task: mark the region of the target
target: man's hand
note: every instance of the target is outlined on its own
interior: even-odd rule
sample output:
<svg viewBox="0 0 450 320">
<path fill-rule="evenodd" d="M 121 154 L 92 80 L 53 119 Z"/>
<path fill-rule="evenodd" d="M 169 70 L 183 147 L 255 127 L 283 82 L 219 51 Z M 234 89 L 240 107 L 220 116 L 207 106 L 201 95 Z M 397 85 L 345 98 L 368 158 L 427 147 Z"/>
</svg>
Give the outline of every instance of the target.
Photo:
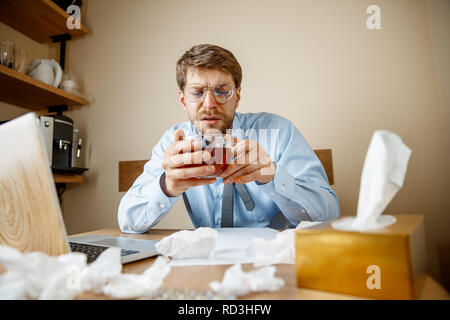
<svg viewBox="0 0 450 320">
<path fill-rule="evenodd" d="M 202 162 L 208 161 L 211 157 L 210 152 L 201 150 L 201 141 L 191 140 L 183 140 L 185 132 L 181 129 L 177 129 L 174 134 L 174 143 L 168 147 L 164 154 L 164 159 L 162 164 L 165 174 L 161 181 L 161 187 L 163 192 L 170 197 L 178 196 L 191 187 L 195 186 L 211 184 L 216 182 L 216 178 L 198 178 L 211 175 L 216 171 L 214 165 L 202 165 Z M 196 165 L 192 167 L 188 165 Z"/>
<path fill-rule="evenodd" d="M 231 138 L 235 144 L 232 149 L 232 153 L 235 159 L 232 163 L 228 165 L 226 169 L 219 177 L 223 179 L 225 184 L 229 184 L 234 182 L 238 184 L 244 184 L 253 181 L 257 181 L 261 183 L 268 183 L 274 179 L 276 168 L 270 157 L 264 149 L 256 141 L 248 140 L 239 140 L 232 136 Z"/>
</svg>

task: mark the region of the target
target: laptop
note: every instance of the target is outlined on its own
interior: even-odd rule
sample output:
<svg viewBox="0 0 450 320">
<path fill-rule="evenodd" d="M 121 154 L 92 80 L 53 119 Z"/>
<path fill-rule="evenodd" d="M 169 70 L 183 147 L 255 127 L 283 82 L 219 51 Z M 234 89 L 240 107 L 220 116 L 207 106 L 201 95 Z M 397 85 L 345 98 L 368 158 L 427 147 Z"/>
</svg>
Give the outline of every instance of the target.
<svg viewBox="0 0 450 320">
<path fill-rule="evenodd" d="M 0 244 L 14 247 L 23 252 L 40 251 L 55 256 L 71 252 L 81 252 L 86 254 L 88 263 L 93 262 L 102 252 L 110 247 L 119 247 L 121 251 L 121 260 L 123 264 L 157 255 L 156 241 L 125 238 L 100 235 L 92 235 L 68 238 L 58 199 L 55 185 L 39 128 L 39 118 L 33 113 L 29 113 L 0 125 Z"/>
</svg>

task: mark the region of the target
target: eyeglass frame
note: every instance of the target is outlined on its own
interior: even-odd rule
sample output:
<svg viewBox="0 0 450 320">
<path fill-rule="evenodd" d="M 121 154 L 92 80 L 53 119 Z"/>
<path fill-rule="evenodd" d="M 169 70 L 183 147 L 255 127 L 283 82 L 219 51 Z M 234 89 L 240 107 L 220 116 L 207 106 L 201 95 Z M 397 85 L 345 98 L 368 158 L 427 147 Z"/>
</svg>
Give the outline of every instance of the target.
<svg viewBox="0 0 450 320">
<path fill-rule="evenodd" d="M 214 98 L 218 104 L 224 104 L 230 100 L 234 95 L 236 90 L 237 90 L 234 85 L 228 82 L 225 82 L 218 85 L 210 87 L 208 86 L 204 86 L 199 83 L 195 83 L 187 84 L 186 83 L 185 88 L 189 85 L 200 85 L 202 88 L 204 93 L 203 94 L 202 98 L 198 101 L 193 101 L 189 99 L 185 93 L 185 89 L 181 90 L 181 93 L 182 91 L 184 97 L 189 101 L 193 103 L 198 103 L 203 102 L 206 96 L 206 92 L 211 89 L 211 92 Z M 219 86 L 221 86 L 226 85 L 224 84 L 230 85 L 232 89 L 232 93 L 230 96 L 226 101 L 221 103 L 218 101 L 213 89 Z"/>
</svg>

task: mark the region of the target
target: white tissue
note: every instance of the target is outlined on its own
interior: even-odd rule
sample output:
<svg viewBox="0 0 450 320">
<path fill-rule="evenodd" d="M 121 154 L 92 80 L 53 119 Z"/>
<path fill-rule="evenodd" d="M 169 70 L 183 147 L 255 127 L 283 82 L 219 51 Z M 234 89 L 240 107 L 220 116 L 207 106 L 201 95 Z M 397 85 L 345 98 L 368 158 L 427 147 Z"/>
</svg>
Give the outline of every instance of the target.
<svg viewBox="0 0 450 320">
<path fill-rule="evenodd" d="M 323 222 L 319 222 L 301 221 L 295 229 L 288 229 L 278 233 L 275 239 L 271 240 L 267 240 L 260 238 L 253 239 L 253 248 L 255 256 L 254 266 L 258 267 L 259 266 L 275 264 L 295 264 L 295 230 L 307 229 L 325 223 Z"/>
<path fill-rule="evenodd" d="M 150 268 L 146 269 L 142 275 L 130 274 L 122 274 L 110 280 L 102 289 L 103 293 L 115 298 L 125 299 L 126 298 L 151 298 L 162 284 L 164 279 L 170 273 L 170 267 L 167 260 L 162 257 L 158 257 L 157 259 Z"/>
<path fill-rule="evenodd" d="M 82 285 L 82 291 L 91 291 L 95 293 L 103 293 L 103 288 L 108 282 L 117 277 L 121 275 L 122 265 L 120 261 L 121 254 L 121 250 L 118 248 L 111 248 L 106 250 L 92 263 L 88 267 L 83 269 L 78 280 Z"/>
<path fill-rule="evenodd" d="M 296 228 L 297 230 L 301 230 L 311 228 L 322 224 L 327 222 L 320 221 L 316 222 L 308 221 L 301 221 L 297 226 Z"/>
<path fill-rule="evenodd" d="M 23 254 L 16 249 L 5 246 L 0 246 L 0 263 L 8 270 L 0 276 L 0 299 L 71 299 L 82 291 L 79 286 L 70 286 L 71 277 L 74 271 L 79 271 L 86 266 L 86 256 L 82 254 L 77 253 L 62 255 L 58 257 L 49 256 L 41 252 L 34 252 Z"/>
<path fill-rule="evenodd" d="M 261 238 L 255 238 L 253 241 L 253 247 L 255 251 L 255 260 L 254 265 L 258 266 L 274 264 L 295 264 L 295 229 L 289 229 L 278 233 L 275 239 L 271 240 L 265 240 Z"/>
<path fill-rule="evenodd" d="M 82 292 L 89 291 L 99 294 L 103 293 L 115 298 L 151 297 L 161 285 L 163 280 L 170 271 L 170 266 L 164 258 L 160 257 L 141 275 L 121 274 L 122 266 L 120 262 L 121 252 L 119 248 L 110 248 L 104 251 L 89 267 L 86 262 L 86 255 L 79 253 L 70 253 L 56 257 L 47 255 L 41 252 L 22 253 L 16 249 L 0 245 L 0 263 L 8 270 L 0 276 L 0 299 L 72 299 Z"/>
<path fill-rule="evenodd" d="M 396 218 L 392 216 L 381 216 L 383 212 L 399 190 L 403 185 L 411 152 L 411 149 L 406 146 L 398 135 L 386 130 L 379 130 L 374 133 L 367 153 L 361 177 L 357 214 L 356 218 L 352 217 L 340 219 L 332 223 L 332 227 L 344 231 L 366 231 L 386 227 L 396 222 Z"/>
<path fill-rule="evenodd" d="M 177 259 L 198 258 L 204 257 L 208 258 L 210 254 L 215 247 L 218 236 L 218 232 L 212 228 L 204 227 L 200 227 L 193 231 L 187 230 L 182 230 L 162 239 L 155 245 L 159 254 Z"/>
<path fill-rule="evenodd" d="M 260 269 L 249 272 L 242 271 L 241 264 L 235 264 L 226 270 L 224 277 L 222 282 L 215 281 L 210 283 L 210 288 L 217 293 L 218 293 L 227 298 L 232 298 L 244 295 L 250 292 L 271 291 L 271 292 L 279 290 L 284 285 L 284 281 L 280 278 L 275 277 L 276 268 L 272 266 L 267 266 Z"/>
</svg>

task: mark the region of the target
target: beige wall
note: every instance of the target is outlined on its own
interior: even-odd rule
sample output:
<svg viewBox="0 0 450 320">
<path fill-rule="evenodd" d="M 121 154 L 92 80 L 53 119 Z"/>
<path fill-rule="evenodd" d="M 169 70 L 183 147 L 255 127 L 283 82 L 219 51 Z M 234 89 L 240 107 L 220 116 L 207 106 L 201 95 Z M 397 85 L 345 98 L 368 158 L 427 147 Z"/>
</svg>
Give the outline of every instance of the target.
<svg viewBox="0 0 450 320">
<path fill-rule="evenodd" d="M 152 148 L 164 131 L 174 124 L 187 119 L 178 103 L 175 76 L 175 62 L 182 53 L 194 44 L 211 43 L 226 47 L 236 55 L 243 68 L 242 98 L 239 112 L 267 111 L 279 114 L 291 120 L 314 148 L 332 148 L 337 192 L 344 216 L 356 214 L 361 169 L 371 136 L 376 129 L 388 129 L 398 133 L 413 151 L 404 187 L 385 212 L 390 214 L 417 213 L 425 215 L 430 271 L 435 278 L 440 279 L 440 272 L 450 267 L 441 265 L 448 254 L 450 215 L 449 187 L 450 161 L 448 107 L 441 98 L 444 88 L 440 84 L 443 76 L 435 73 L 448 57 L 432 50 L 440 50 L 445 34 L 436 30 L 449 23 L 440 15 L 433 12 L 428 16 L 426 0 L 367 1 L 361 0 L 334 1 L 264 1 L 260 0 L 234 1 L 125 1 L 97 0 L 87 2 L 84 23 L 90 28 L 91 34 L 68 44 L 68 67 L 76 73 L 85 91 L 96 98 L 91 104 L 66 113 L 73 118 L 87 141 L 87 161 L 89 169 L 85 184 L 69 186 L 64 196 L 64 216 L 69 233 L 117 226 L 116 218 L 117 208 L 123 193 L 118 193 L 118 161 L 150 158 Z M 192 225 L 180 200 L 171 212 L 157 227 L 163 228 L 184 228 Z M 366 28 L 366 7 L 375 3 L 381 7 L 382 30 L 371 31 Z"/>
<path fill-rule="evenodd" d="M 449 34 L 450 26 L 450 0 L 427 0 L 427 6 L 433 50 L 433 55 L 435 62 L 436 73 L 439 87 L 440 104 L 446 125 L 447 133 L 450 138 L 450 38 Z"/>
</svg>

